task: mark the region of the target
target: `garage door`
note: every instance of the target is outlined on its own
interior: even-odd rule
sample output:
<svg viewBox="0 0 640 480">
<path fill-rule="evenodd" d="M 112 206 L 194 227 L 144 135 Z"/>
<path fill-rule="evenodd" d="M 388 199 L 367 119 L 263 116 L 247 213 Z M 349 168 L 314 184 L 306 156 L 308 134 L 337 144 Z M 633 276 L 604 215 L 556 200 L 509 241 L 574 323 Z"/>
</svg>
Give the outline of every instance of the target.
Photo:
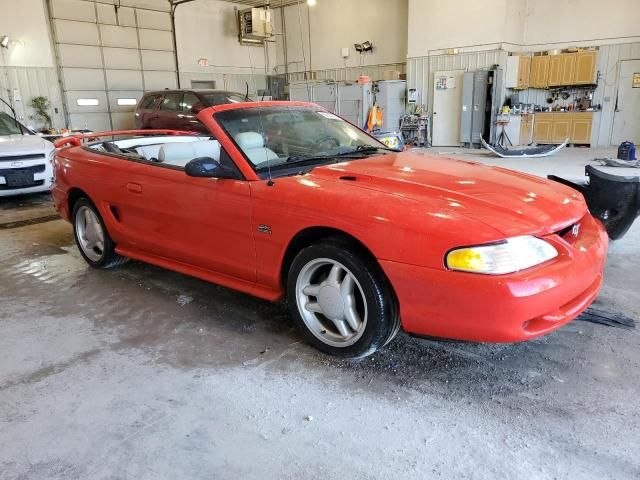
<svg viewBox="0 0 640 480">
<path fill-rule="evenodd" d="M 142 2 L 114 0 L 115 4 L 106 0 L 49 0 L 49 12 L 69 123 L 72 128 L 87 128 L 94 131 L 133 128 L 133 109 L 144 91 L 176 87 L 176 78 L 170 15 L 168 11 L 168 2 L 161 0 L 146 0 Z"/>
</svg>

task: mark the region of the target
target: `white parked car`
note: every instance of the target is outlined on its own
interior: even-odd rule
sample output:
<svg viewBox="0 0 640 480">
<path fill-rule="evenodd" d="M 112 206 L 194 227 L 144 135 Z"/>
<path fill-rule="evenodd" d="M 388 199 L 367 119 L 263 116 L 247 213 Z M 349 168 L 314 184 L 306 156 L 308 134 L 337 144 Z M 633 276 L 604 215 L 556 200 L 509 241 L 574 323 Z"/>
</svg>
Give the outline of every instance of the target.
<svg viewBox="0 0 640 480">
<path fill-rule="evenodd" d="M 54 144 L 39 136 L 4 112 L 0 112 L 0 197 L 5 196 L 47 191 L 51 188 L 53 174 L 52 163 L 52 158 L 54 150 Z"/>
</svg>

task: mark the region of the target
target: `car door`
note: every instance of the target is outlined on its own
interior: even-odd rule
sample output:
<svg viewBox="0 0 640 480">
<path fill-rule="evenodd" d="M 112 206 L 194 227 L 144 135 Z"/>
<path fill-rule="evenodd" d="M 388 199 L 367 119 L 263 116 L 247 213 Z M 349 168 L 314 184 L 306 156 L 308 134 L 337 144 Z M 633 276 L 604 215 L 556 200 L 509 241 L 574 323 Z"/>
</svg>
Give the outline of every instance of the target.
<svg viewBox="0 0 640 480">
<path fill-rule="evenodd" d="M 180 118 L 177 116 L 182 114 L 181 107 L 183 96 L 183 92 L 167 92 L 163 97 L 156 112 L 157 116 L 153 123 L 152 128 L 159 129 L 171 129 L 180 130 Z"/>
<path fill-rule="evenodd" d="M 249 183 L 243 180 L 238 180 L 188 177 L 182 168 L 155 162 L 137 162 L 136 169 L 129 174 L 123 194 L 121 218 L 128 223 L 127 231 L 134 231 L 131 236 L 137 249 L 153 255 L 249 282 L 255 282 L 255 251 L 251 225 L 251 197 Z"/>
</svg>

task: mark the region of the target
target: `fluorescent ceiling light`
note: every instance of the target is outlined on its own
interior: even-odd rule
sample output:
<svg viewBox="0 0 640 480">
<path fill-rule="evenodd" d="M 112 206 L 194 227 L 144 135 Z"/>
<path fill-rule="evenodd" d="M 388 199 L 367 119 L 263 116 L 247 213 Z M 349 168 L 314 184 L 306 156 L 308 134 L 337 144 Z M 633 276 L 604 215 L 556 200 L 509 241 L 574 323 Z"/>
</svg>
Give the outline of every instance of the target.
<svg viewBox="0 0 640 480">
<path fill-rule="evenodd" d="M 309 6 L 315 6 L 316 4 L 316 0 L 307 0 L 308 7 Z"/>
</svg>

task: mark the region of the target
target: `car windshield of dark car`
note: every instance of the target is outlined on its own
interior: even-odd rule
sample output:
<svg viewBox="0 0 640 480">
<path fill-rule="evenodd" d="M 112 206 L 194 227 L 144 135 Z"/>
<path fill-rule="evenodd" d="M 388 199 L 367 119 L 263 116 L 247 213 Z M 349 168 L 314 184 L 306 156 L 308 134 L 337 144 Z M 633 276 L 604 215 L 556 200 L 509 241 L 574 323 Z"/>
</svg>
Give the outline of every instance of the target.
<svg viewBox="0 0 640 480">
<path fill-rule="evenodd" d="M 23 133 L 19 125 L 14 118 L 4 112 L 0 112 L 0 136 L 19 134 Z"/>
<path fill-rule="evenodd" d="M 382 144 L 359 129 L 335 115 L 315 107 L 271 106 L 227 110 L 214 115 L 216 119 L 227 133 L 235 142 L 257 171 L 282 168 L 294 164 L 321 164 L 331 159 L 362 156 L 369 152 L 377 153 L 386 149 Z"/>
<path fill-rule="evenodd" d="M 236 93 L 230 92 L 216 92 L 212 93 L 209 93 L 201 95 L 204 99 L 207 106 L 214 106 L 232 103 L 241 103 L 249 101 L 244 95 Z"/>
</svg>

